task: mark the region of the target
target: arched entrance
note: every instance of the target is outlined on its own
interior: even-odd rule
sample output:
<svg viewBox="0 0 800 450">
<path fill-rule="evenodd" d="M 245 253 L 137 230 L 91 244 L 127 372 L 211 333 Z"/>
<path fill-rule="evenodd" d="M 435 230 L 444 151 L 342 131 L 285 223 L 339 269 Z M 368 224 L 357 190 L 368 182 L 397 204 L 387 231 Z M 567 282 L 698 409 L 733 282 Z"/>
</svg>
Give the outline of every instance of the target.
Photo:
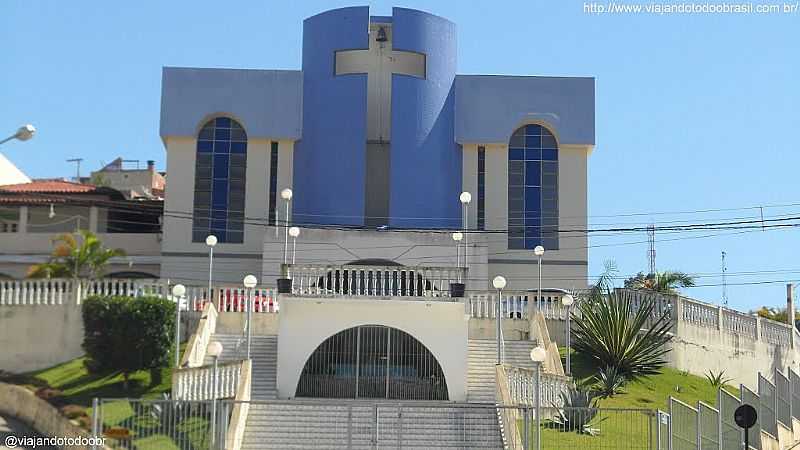
<svg viewBox="0 0 800 450">
<path fill-rule="evenodd" d="M 344 330 L 330 337 L 320 344 L 305 363 L 296 390 L 295 397 L 340 398 L 378 398 L 408 400 L 448 400 L 448 391 L 443 371 L 432 353 L 420 342 L 412 336 L 398 329 L 379 325 L 364 325 Z"/>
</svg>

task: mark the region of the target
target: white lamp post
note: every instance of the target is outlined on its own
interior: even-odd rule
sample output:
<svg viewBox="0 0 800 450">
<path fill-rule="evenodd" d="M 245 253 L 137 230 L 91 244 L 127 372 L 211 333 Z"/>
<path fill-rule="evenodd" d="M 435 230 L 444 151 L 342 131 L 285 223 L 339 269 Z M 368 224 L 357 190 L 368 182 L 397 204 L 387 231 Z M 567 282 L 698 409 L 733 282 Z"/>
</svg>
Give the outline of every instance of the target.
<svg viewBox="0 0 800 450">
<path fill-rule="evenodd" d="M 213 276 L 213 250 L 218 241 L 217 237 L 214 235 L 208 235 L 205 241 L 206 244 L 209 248 L 209 264 L 208 287 L 208 297 L 213 304 L 212 286 Z"/>
<path fill-rule="evenodd" d="M 294 265 L 296 260 L 296 244 L 297 238 L 300 234 L 300 228 L 295 226 L 289 228 L 289 232 L 288 230 L 289 235 L 293 238 L 292 259 L 292 265 Z"/>
<path fill-rule="evenodd" d="M 532 349 L 530 355 L 531 359 L 534 363 L 535 369 L 535 401 L 534 399 L 535 411 L 536 437 L 536 449 L 541 450 L 541 430 L 540 425 L 541 411 L 541 368 L 542 364 L 545 360 L 547 355 L 546 351 L 543 347 L 537 346 Z"/>
<path fill-rule="evenodd" d="M 455 240 L 456 246 L 456 251 L 457 249 L 456 256 L 456 267 L 459 268 L 464 266 L 461 266 L 460 253 L 460 242 L 462 241 L 463 237 L 463 233 L 459 232 L 455 232 L 453 233 L 452 234 L 452 238 L 454 242 Z M 460 278 L 460 274 L 459 277 L 459 282 L 461 281 Z"/>
<path fill-rule="evenodd" d="M 286 188 L 281 191 L 281 198 L 285 200 L 286 204 L 286 215 L 284 227 L 285 229 L 285 242 L 283 256 L 283 264 L 287 264 L 288 243 L 289 231 L 289 207 L 290 203 L 293 193 L 290 188 Z"/>
<path fill-rule="evenodd" d="M 22 126 L 12 135 L 0 141 L 0 145 L 8 141 L 15 139 L 22 141 L 26 141 L 32 138 L 35 134 L 36 130 L 34 126 L 30 124 L 27 124 Z"/>
<path fill-rule="evenodd" d="M 181 306 L 186 290 L 185 286 L 181 284 L 177 284 L 172 288 L 172 293 L 176 303 L 176 312 L 175 335 L 175 367 L 178 368 L 180 364 L 180 332 L 181 310 Z"/>
<path fill-rule="evenodd" d="M 471 201 L 471 194 L 465 191 L 460 194 L 459 199 L 462 204 L 462 220 L 464 248 L 464 267 L 467 268 L 469 267 L 468 258 L 468 206 Z"/>
<path fill-rule="evenodd" d="M 493 287 L 498 290 L 497 304 L 496 309 L 496 333 L 497 355 L 497 360 L 496 364 L 502 364 L 501 352 L 502 316 L 501 310 L 502 292 L 506 285 L 506 279 L 502 276 L 498 275 L 492 280 Z"/>
<path fill-rule="evenodd" d="M 218 360 L 223 351 L 223 345 L 218 341 L 214 341 L 208 344 L 207 352 L 213 359 L 212 386 L 212 400 L 211 423 L 211 437 L 212 449 L 216 439 L 216 424 L 217 416 L 216 412 L 217 406 L 217 396 L 218 392 L 217 385 Z"/>
<path fill-rule="evenodd" d="M 545 252 L 544 246 L 539 245 L 534 248 L 534 253 L 538 259 L 538 269 L 537 302 L 537 310 L 541 310 L 542 294 L 542 258 Z"/>
<path fill-rule="evenodd" d="M 244 277 L 243 282 L 246 289 L 247 307 L 247 341 L 246 350 L 247 360 L 251 359 L 251 349 L 252 329 L 251 322 L 253 306 L 253 289 L 257 284 L 257 279 L 254 275 L 250 274 Z"/>
<path fill-rule="evenodd" d="M 574 299 L 572 295 L 567 294 L 562 297 L 561 302 L 566 309 L 566 375 L 571 375 L 571 314 L 571 308 L 574 303 Z"/>
</svg>

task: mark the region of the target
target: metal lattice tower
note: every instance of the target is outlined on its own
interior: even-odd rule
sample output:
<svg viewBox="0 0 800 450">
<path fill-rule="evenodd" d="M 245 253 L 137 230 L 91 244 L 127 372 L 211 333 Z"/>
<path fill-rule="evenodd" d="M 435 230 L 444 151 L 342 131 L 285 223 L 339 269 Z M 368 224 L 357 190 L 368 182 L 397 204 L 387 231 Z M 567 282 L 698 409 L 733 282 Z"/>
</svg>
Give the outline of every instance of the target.
<svg viewBox="0 0 800 450">
<path fill-rule="evenodd" d="M 648 226 L 647 230 L 649 247 L 648 252 L 648 266 L 649 274 L 656 274 L 656 261 L 655 238 L 655 226 L 656 225 L 652 224 Z"/>
<path fill-rule="evenodd" d="M 726 274 L 727 270 L 726 263 L 726 252 L 722 250 L 721 254 L 722 268 L 722 295 L 723 305 L 728 306 L 727 289 L 727 285 Z"/>
</svg>

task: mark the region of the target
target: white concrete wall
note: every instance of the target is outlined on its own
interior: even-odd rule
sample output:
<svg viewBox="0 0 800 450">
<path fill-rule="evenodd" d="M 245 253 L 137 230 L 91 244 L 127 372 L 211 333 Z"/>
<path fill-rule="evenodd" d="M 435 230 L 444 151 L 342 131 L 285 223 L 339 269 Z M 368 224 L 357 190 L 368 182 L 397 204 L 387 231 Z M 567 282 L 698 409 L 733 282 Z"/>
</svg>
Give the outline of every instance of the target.
<svg viewBox="0 0 800 450">
<path fill-rule="evenodd" d="M 279 329 L 277 386 L 279 398 L 293 398 L 303 367 L 315 349 L 327 338 L 343 330 L 360 325 L 382 325 L 399 329 L 414 337 L 429 349 L 441 366 L 447 383 L 450 401 L 466 401 L 466 393 L 468 320 L 464 313 L 463 304 L 456 302 L 388 301 L 306 298 L 293 297 L 281 302 Z"/>
<path fill-rule="evenodd" d="M 62 305 L 36 305 L 0 306 L 0 371 L 7 371 L 17 373 L 39 370 L 60 364 L 84 355 L 82 347 L 84 332 L 81 306 L 73 304 Z M 185 342 L 195 331 L 200 318 L 200 312 L 182 312 L 181 317 L 181 341 Z"/>
<path fill-rule="evenodd" d="M 167 150 L 167 168 L 169 179 L 165 193 L 165 211 L 162 250 L 162 277 L 185 282 L 202 282 L 208 279 L 208 247 L 202 242 L 192 242 L 192 215 L 193 211 L 196 150 L 196 139 L 191 137 L 166 137 L 165 142 Z M 240 244 L 220 243 L 214 249 L 215 265 L 214 280 L 230 283 L 239 283 L 245 274 L 252 273 L 260 277 L 262 266 L 262 252 L 265 229 L 263 225 L 268 218 L 270 161 L 272 139 L 248 139 L 245 214 L 248 219 L 245 224 L 244 242 Z M 279 147 L 278 188 L 278 208 L 284 207 L 279 195 L 281 189 L 291 186 L 293 141 L 277 141 Z"/>
<path fill-rule="evenodd" d="M 591 146 L 561 145 L 559 149 L 559 229 L 587 229 L 587 162 Z M 548 250 L 543 259 L 542 276 L 544 288 L 581 289 L 586 287 L 588 282 L 588 239 L 585 233 L 559 233 L 559 250 Z M 507 234 L 486 234 L 486 247 L 474 249 L 475 257 L 488 262 L 486 284 L 479 288 L 490 289 L 490 280 L 497 274 L 505 276 L 510 289 L 533 289 L 537 287 L 537 260 L 531 250 L 508 250 Z M 490 230 L 504 230 L 508 228 L 508 143 L 485 145 L 486 182 L 485 229 Z M 463 188 L 473 194 L 473 200 L 469 208 L 469 221 L 471 229 L 477 222 L 477 154 L 478 144 L 466 142 L 463 146 Z"/>
</svg>

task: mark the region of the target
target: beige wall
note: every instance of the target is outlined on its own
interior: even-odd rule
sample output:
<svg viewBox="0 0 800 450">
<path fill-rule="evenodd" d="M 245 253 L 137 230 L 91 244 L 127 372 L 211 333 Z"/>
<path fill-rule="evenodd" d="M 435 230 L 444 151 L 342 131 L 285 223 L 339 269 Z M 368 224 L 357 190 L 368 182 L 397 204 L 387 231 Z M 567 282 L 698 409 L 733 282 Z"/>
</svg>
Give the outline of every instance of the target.
<svg viewBox="0 0 800 450">
<path fill-rule="evenodd" d="M 587 225 L 587 160 L 591 146 L 562 145 L 559 149 L 559 229 L 585 229 Z M 559 250 L 548 250 L 543 260 L 542 276 L 544 288 L 580 289 L 586 287 L 588 274 L 588 240 L 585 233 L 559 233 Z M 489 283 L 494 276 L 500 274 L 506 277 L 509 289 L 532 289 L 537 287 L 537 260 L 531 250 L 508 250 L 506 234 L 487 234 L 485 253 L 481 259 L 488 261 L 485 289 L 490 288 Z M 485 144 L 486 186 L 485 225 L 487 230 L 505 230 L 508 226 L 508 144 Z M 469 213 L 470 228 L 477 223 L 477 144 L 467 142 L 463 147 L 463 187 L 473 194 L 473 201 L 470 205 Z M 475 256 L 480 257 L 478 248 Z"/>
<path fill-rule="evenodd" d="M 382 325 L 399 329 L 413 336 L 428 348 L 440 364 L 446 379 L 450 401 L 466 401 L 467 347 L 468 326 L 463 304 L 446 302 L 402 301 L 381 302 L 360 300 L 307 298 L 293 297 L 281 302 L 278 347 L 278 362 L 277 385 L 279 398 L 289 398 L 294 397 L 301 372 L 307 360 L 316 348 L 326 339 L 342 330 L 361 325 Z"/>
<path fill-rule="evenodd" d="M 185 282 L 198 282 L 208 280 L 208 247 L 202 242 L 192 243 L 192 222 L 190 218 L 193 211 L 196 139 L 188 137 L 166 137 L 165 142 L 167 150 L 167 169 L 170 180 L 166 187 L 165 198 L 164 237 L 162 247 L 162 277 Z M 248 139 L 245 211 L 246 218 L 244 244 L 219 243 L 214 249 L 215 262 L 214 280 L 238 284 L 246 273 L 260 275 L 262 267 L 261 261 L 265 228 L 262 224 L 268 215 L 271 139 Z M 278 194 L 278 208 L 282 206 L 279 195 L 281 189 L 291 186 L 293 141 L 279 141 Z M 177 211 L 181 217 L 175 217 Z"/>
</svg>

